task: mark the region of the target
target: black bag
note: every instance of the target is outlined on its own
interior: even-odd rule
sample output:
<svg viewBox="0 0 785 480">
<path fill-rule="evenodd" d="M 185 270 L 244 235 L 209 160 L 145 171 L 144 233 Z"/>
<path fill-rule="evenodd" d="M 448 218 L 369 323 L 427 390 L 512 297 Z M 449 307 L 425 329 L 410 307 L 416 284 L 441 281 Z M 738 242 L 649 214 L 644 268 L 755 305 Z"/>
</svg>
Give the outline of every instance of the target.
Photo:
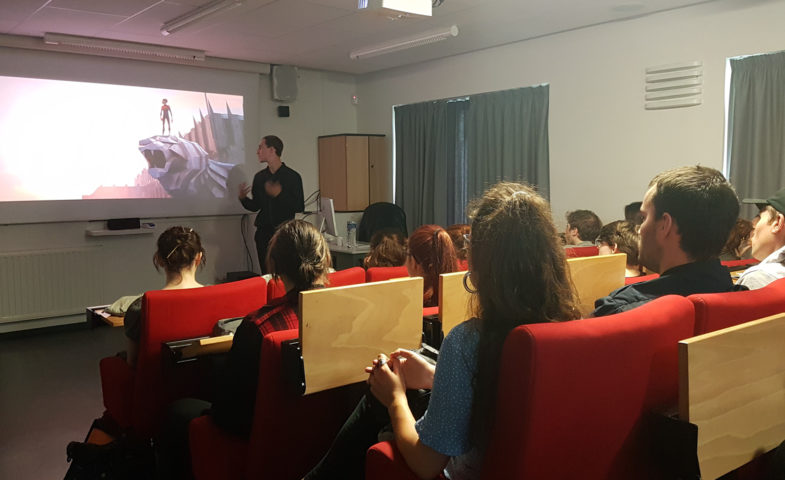
<svg viewBox="0 0 785 480">
<path fill-rule="evenodd" d="M 136 479 L 143 480 L 154 480 L 154 454 L 151 446 L 140 441 L 132 440 L 127 437 L 123 436 L 107 444 L 99 445 L 83 442 L 70 442 L 66 448 L 68 460 L 71 464 L 63 480 L 129 480 Z"/>
</svg>

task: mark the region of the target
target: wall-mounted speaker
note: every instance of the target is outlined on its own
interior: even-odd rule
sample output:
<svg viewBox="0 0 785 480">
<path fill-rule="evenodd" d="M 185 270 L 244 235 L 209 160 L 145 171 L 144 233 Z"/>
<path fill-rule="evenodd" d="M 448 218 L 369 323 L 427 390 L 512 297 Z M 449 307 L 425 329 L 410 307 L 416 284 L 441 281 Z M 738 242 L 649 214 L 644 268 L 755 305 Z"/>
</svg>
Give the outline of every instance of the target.
<svg viewBox="0 0 785 480">
<path fill-rule="evenodd" d="M 272 92 L 273 99 L 279 101 L 292 101 L 296 100 L 298 91 L 297 86 L 297 68 L 293 66 L 281 65 L 274 65 L 271 70 Z"/>
<path fill-rule="evenodd" d="M 277 115 L 282 118 L 291 116 L 290 115 L 290 107 L 288 106 L 278 106 L 277 109 Z"/>
</svg>

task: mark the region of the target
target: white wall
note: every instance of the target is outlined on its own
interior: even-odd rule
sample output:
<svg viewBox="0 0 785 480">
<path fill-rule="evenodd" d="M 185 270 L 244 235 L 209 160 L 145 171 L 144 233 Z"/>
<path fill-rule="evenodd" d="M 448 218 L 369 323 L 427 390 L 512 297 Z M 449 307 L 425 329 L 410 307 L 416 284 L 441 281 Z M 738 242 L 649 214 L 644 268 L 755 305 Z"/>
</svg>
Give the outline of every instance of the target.
<svg viewBox="0 0 785 480">
<path fill-rule="evenodd" d="M 134 294 L 163 286 L 163 276 L 155 271 L 151 260 L 157 236 L 165 229 L 174 225 L 189 225 L 200 233 L 207 253 L 208 263 L 198 275 L 200 282 L 209 284 L 221 281 L 227 272 L 248 269 L 240 228 L 241 215 L 228 215 L 181 218 L 146 218 L 141 220 L 156 223 L 153 235 L 139 235 L 116 237 L 86 237 L 85 230 L 102 228 L 102 222 L 80 222 L 42 223 L 9 225 L 0 218 L 0 252 L 15 252 L 101 245 L 107 262 L 106 267 L 115 273 L 97 303 L 108 303 L 122 295 Z M 285 144 L 283 160 L 302 175 L 306 197 L 318 188 L 317 136 L 357 131 L 356 112 L 350 100 L 355 91 L 354 77 L 347 75 L 300 69 L 298 79 L 299 94 L 296 101 L 290 103 L 291 114 L 290 118 L 277 118 L 276 107 L 280 104 L 271 100 L 269 77 L 259 76 L 258 115 L 258 126 L 245 134 L 255 137 L 247 141 L 253 146 L 247 153 L 248 160 L 245 168 L 250 178 L 261 167 L 255 160 L 255 146 L 262 135 L 273 134 L 280 136 Z M 20 329 L 81 321 L 83 316 L 24 322 L 20 324 L 0 324 L 0 333 Z M 175 70 L 184 67 L 161 64 L 146 64 L 147 73 L 166 79 Z M 251 256 L 256 265 L 256 256 L 252 226 L 246 235 Z M 118 62 L 118 60 L 90 57 L 89 62 Z M 64 63 L 73 56 L 55 57 Z M 63 278 L 62 282 L 80 281 L 79 279 Z M 199 75 L 201 70 L 193 69 L 193 75 Z M 255 214 L 251 214 L 248 224 L 251 225 Z M 32 51 L 26 54 L 33 56 L 40 54 Z M 209 72 L 213 76 L 222 72 Z"/>
<path fill-rule="evenodd" d="M 550 137 L 551 199 L 557 225 L 565 225 L 564 212 L 580 208 L 593 209 L 605 223 L 623 217 L 623 204 L 641 199 L 650 179 L 658 172 L 673 167 L 697 163 L 721 169 L 723 156 L 725 66 L 727 57 L 785 49 L 785 1 L 745 1 L 724 0 L 621 22 L 606 24 L 358 77 L 359 115 L 360 129 L 391 134 L 391 108 L 395 105 L 545 83 L 550 83 Z M 646 67 L 697 60 L 704 62 L 703 105 L 662 111 L 643 110 L 644 72 Z"/>
</svg>

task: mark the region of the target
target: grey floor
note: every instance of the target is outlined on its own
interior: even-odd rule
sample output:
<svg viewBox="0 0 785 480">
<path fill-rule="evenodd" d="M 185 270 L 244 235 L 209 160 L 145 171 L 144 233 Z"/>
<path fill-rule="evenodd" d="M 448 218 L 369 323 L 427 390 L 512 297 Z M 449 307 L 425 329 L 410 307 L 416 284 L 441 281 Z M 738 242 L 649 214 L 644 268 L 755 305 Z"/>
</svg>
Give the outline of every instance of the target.
<svg viewBox="0 0 785 480">
<path fill-rule="evenodd" d="M 83 441 L 93 419 L 100 417 L 103 411 L 98 362 L 103 357 L 113 355 L 126 347 L 122 329 L 101 326 L 91 331 L 86 327 L 21 335 L 0 335 L 0 479 L 28 480 L 51 479 L 63 479 L 68 467 L 65 451 L 67 443 L 72 440 Z"/>
</svg>

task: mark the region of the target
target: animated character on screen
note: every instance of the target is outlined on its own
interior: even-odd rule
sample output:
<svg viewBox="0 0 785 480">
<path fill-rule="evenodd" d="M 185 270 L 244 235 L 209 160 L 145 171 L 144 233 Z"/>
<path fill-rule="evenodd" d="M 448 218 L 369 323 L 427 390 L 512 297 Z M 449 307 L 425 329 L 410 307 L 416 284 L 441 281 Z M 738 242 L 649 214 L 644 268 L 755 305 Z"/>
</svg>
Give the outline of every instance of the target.
<svg viewBox="0 0 785 480">
<path fill-rule="evenodd" d="M 162 122 L 162 136 L 167 127 L 169 131 L 169 135 L 171 135 L 171 122 L 173 119 L 173 114 L 170 106 L 168 106 L 168 100 L 163 98 L 160 113 L 160 118 Z"/>
</svg>

